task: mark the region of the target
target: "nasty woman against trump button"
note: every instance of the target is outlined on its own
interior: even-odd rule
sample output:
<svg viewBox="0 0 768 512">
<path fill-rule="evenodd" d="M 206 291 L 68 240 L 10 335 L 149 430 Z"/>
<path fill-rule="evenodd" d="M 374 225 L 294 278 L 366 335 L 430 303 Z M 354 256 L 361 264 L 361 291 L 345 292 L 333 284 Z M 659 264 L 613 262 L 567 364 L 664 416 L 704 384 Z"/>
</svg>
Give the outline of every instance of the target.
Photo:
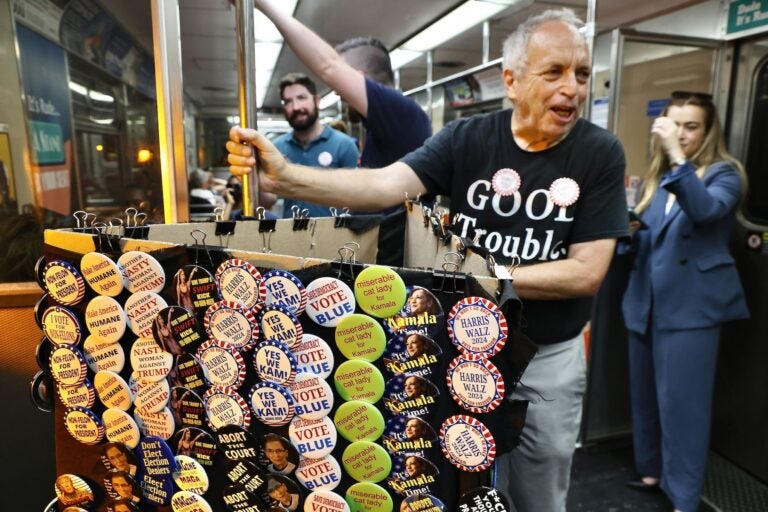
<svg viewBox="0 0 768 512">
<path fill-rule="evenodd" d="M 153 338 L 145 338 L 141 337 L 136 339 L 131 348 L 130 355 L 130 360 L 136 376 L 138 380 L 142 380 L 156 382 L 165 379 L 168 375 L 173 365 L 173 356 L 161 348 Z"/>
<path fill-rule="evenodd" d="M 350 477 L 359 482 L 378 482 L 384 480 L 390 474 L 392 466 L 392 462 L 389 455 L 383 447 L 372 442 L 368 441 L 357 441 L 347 446 L 342 455 L 342 462 L 343 466 Z"/>
<path fill-rule="evenodd" d="M 134 409 L 134 417 L 141 432 L 145 436 L 157 437 L 166 440 L 171 438 L 175 430 L 175 420 L 169 408 L 165 407 L 160 412 L 154 413 L 143 413 Z"/>
<path fill-rule="evenodd" d="M 344 316 L 354 313 L 356 302 L 352 290 L 341 280 L 329 277 L 321 277 L 311 282 L 307 287 L 307 306 L 305 312 L 310 319 L 321 326 L 336 327 Z"/>
<path fill-rule="evenodd" d="M 155 382 L 149 381 L 139 381 L 134 402 L 134 406 L 136 410 L 142 413 L 157 413 L 167 406 L 170 398 L 170 387 L 167 379 L 163 379 Z"/>
<path fill-rule="evenodd" d="M 360 359 L 368 361 L 375 361 L 383 354 L 386 343 L 386 336 L 384 330 L 380 324 L 368 315 L 358 314 L 353 313 L 345 316 L 338 324 L 335 331 L 335 341 L 341 353 L 349 359 Z"/>
<path fill-rule="evenodd" d="M 254 351 L 253 358 L 253 362 L 256 372 L 260 379 L 285 386 L 289 386 L 296 377 L 297 362 L 295 357 L 286 344 L 276 340 L 265 340 L 258 345 Z"/>
<path fill-rule="evenodd" d="M 247 308 L 253 308 L 263 303 L 266 295 L 266 289 L 262 275 L 253 265 L 242 259 L 233 258 L 222 263 L 216 271 L 214 278 L 222 300 L 236 302 Z"/>
<path fill-rule="evenodd" d="M 369 266 L 360 272 L 355 280 L 354 287 L 356 300 L 361 309 L 370 315 L 379 318 L 386 318 L 395 315 L 402 309 L 406 299 L 406 287 L 401 277 L 391 268 L 382 266 Z"/>
<path fill-rule="evenodd" d="M 464 298 L 456 303 L 449 313 L 447 323 L 449 336 L 458 350 L 465 354 L 477 354 L 490 357 L 498 353 L 506 343 L 508 334 L 508 327 L 506 319 L 496 304 L 484 298 L 472 296 Z"/>
<path fill-rule="evenodd" d="M 330 454 L 335 447 L 337 442 L 337 431 L 331 419 L 327 416 L 320 419 L 306 419 L 299 417 L 295 417 L 291 422 L 289 428 L 289 435 L 291 442 L 301 456 L 309 458 L 320 458 Z"/>
<path fill-rule="evenodd" d="M 164 288 L 166 279 L 165 273 L 159 262 L 152 256 L 146 253 L 138 251 L 129 251 L 122 254 L 117 261 L 122 270 L 123 281 L 126 289 L 132 293 L 143 291 L 154 292 L 159 292 Z"/>
<path fill-rule="evenodd" d="M 463 408 L 475 413 L 487 413 L 492 411 L 500 405 L 505 395 L 505 385 L 500 371 L 489 359 L 476 355 L 456 356 L 450 364 L 446 373 L 447 387 L 454 400 Z"/>
<path fill-rule="evenodd" d="M 140 337 L 147 338 L 152 338 L 152 326 L 157 315 L 162 310 L 168 306 L 165 300 L 156 293 L 149 291 L 138 291 L 129 296 L 125 304 L 125 310 L 128 326 L 133 333 Z"/>
<path fill-rule="evenodd" d="M 384 379 L 380 371 L 372 364 L 366 361 L 358 360 L 350 360 L 340 364 L 334 375 L 334 382 L 336 390 L 343 399 L 348 401 L 355 400 L 362 400 L 371 403 L 376 403 L 384 395 L 385 385 Z"/>
<path fill-rule="evenodd" d="M 478 472 L 488 468 L 494 463 L 496 452 L 496 446 L 495 441 L 491 433 L 483 423 L 473 417 L 462 415 L 455 415 L 446 419 L 441 426 L 439 436 L 442 451 L 449 462 L 461 470 L 469 472 Z"/>
</svg>

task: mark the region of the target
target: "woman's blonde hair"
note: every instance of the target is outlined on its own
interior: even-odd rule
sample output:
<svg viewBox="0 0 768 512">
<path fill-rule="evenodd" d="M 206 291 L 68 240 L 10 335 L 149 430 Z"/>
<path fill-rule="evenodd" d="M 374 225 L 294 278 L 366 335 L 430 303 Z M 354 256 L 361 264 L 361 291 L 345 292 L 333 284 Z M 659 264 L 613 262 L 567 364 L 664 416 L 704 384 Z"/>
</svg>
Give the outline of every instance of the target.
<svg viewBox="0 0 768 512">
<path fill-rule="evenodd" d="M 697 168 L 697 175 L 701 178 L 706 168 L 715 162 L 724 161 L 731 163 L 738 173 L 742 184 L 742 197 L 746 196 L 747 180 L 742 164 L 734 157 L 727 150 L 721 125 L 711 96 L 705 93 L 689 92 L 673 92 L 669 102 L 662 112 L 662 116 L 666 116 L 670 107 L 692 105 L 703 109 L 705 113 L 705 125 L 706 129 L 704 141 L 699 149 L 689 160 L 692 165 Z M 670 169 L 671 163 L 656 136 L 651 138 L 651 160 L 648 173 L 645 179 L 640 200 L 634 210 L 639 213 L 646 209 L 658 189 L 659 183 L 665 172 Z"/>
</svg>

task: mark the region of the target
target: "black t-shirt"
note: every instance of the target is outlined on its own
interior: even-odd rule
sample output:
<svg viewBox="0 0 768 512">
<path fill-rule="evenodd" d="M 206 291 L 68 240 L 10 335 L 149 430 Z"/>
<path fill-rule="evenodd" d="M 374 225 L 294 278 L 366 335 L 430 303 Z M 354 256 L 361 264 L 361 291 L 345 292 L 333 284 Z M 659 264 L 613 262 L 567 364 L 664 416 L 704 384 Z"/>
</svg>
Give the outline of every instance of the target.
<svg viewBox="0 0 768 512">
<path fill-rule="evenodd" d="M 564 259 L 571 244 L 628 235 L 624 181 L 625 159 L 622 146 L 613 134 L 581 119 L 560 143 L 543 151 L 527 152 L 517 146 L 511 132 L 511 109 L 452 122 L 421 147 L 401 160 L 412 168 L 430 193 L 451 196 L 452 218 L 456 219 L 454 230 L 458 235 L 473 238 L 479 234 L 479 244 L 488 249 L 498 263 L 509 263 L 516 255 L 524 265 Z M 589 318 L 591 299 L 568 299 L 543 301 L 525 300 L 523 331 L 539 344 L 556 343 L 576 336 Z M 549 194 L 550 187 L 557 178 L 570 178 L 579 185 L 579 197 L 570 207 L 554 205 Z M 495 172 L 507 167 L 520 175 L 520 189 L 516 194 L 502 197 L 494 192 L 492 182 Z"/>
</svg>

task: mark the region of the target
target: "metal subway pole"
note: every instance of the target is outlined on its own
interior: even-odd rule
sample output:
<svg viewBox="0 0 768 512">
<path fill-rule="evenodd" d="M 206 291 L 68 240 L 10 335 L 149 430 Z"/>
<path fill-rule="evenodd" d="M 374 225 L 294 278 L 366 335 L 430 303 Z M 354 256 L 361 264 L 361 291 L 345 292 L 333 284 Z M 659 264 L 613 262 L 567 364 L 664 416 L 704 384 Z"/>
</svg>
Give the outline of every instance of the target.
<svg viewBox="0 0 768 512">
<path fill-rule="evenodd" d="M 189 203 L 183 116 L 183 93 L 179 12 L 178 0 L 151 0 L 154 49 L 155 75 L 156 85 L 160 161 L 163 196 L 164 221 L 168 224 L 189 220 Z"/>
<path fill-rule="evenodd" d="M 257 129 L 256 77 L 255 64 L 254 0 L 236 0 L 236 26 L 238 53 L 238 87 L 240 126 Z M 258 178 L 255 171 L 252 175 L 243 175 L 243 214 L 252 217 L 254 210 L 254 202 L 258 206 Z"/>
</svg>

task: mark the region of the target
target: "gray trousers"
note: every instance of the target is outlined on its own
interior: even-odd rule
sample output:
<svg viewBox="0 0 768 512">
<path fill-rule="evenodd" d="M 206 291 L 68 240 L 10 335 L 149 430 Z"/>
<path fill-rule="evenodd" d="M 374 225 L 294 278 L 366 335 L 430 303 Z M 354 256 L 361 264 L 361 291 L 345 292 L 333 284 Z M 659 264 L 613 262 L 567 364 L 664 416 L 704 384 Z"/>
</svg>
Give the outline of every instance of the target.
<svg viewBox="0 0 768 512">
<path fill-rule="evenodd" d="M 551 345 L 540 345 L 537 353 L 524 373 L 520 382 L 509 398 L 530 401 L 520 445 L 512 451 L 499 456 L 496 463 L 496 482 L 498 490 L 506 494 L 516 512 L 564 512 L 569 484 L 572 459 L 579 432 L 582 409 L 582 401 L 586 383 L 584 342 L 581 334 L 574 339 Z"/>
</svg>

